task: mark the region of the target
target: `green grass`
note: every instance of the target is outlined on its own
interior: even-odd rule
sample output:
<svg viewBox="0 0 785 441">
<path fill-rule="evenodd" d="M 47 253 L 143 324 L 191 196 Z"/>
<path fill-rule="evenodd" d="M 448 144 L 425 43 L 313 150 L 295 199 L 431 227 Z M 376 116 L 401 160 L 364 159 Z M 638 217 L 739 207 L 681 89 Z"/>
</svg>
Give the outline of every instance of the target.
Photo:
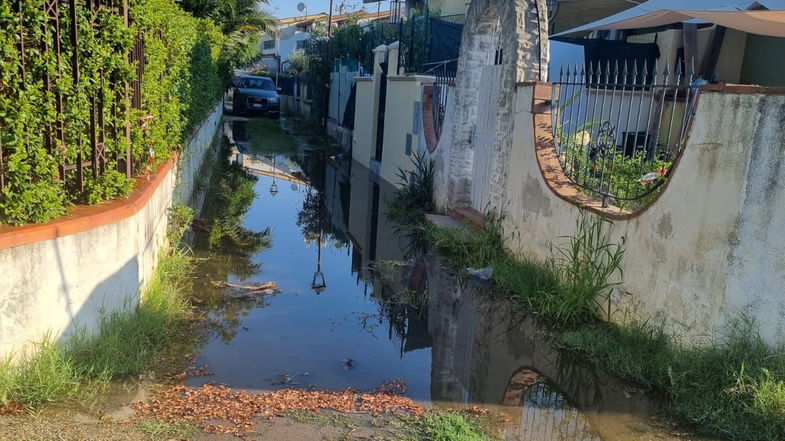
<svg viewBox="0 0 785 441">
<path fill-rule="evenodd" d="M 252 118 L 246 124 L 249 137 L 249 149 L 251 153 L 262 154 L 292 154 L 297 152 L 297 145 L 294 139 L 283 129 L 278 121 L 262 118 Z"/>
<path fill-rule="evenodd" d="M 475 419 L 460 413 L 431 412 L 422 418 L 411 423 L 420 435 L 416 437 L 421 441 L 492 441 L 493 439 L 481 428 L 479 423 Z"/>
<path fill-rule="evenodd" d="M 126 312 L 118 312 L 106 315 L 99 321 L 97 332 L 89 333 L 84 329 L 77 329 L 64 342 L 58 343 L 47 337 L 35 349 L 22 354 L 12 354 L 0 362 L 0 407 L 12 403 L 23 406 L 33 414 L 47 404 L 80 399 L 89 396 L 111 380 L 131 378 L 154 368 L 161 357 L 181 347 L 183 336 L 189 329 L 191 309 L 185 295 L 186 282 L 192 269 L 192 258 L 185 252 L 174 249 L 161 257 L 153 277 L 143 294 L 139 306 Z"/>
<path fill-rule="evenodd" d="M 433 197 L 435 181 L 435 167 L 432 161 L 428 160 L 423 154 L 415 153 L 411 159 L 413 170 L 409 172 L 399 168 L 397 173 L 399 189 L 388 203 L 386 214 L 388 218 L 401 225 L 411 225 L 423 223 L 425 214 L 434 212 L 436 208 Z"/>
<path fill-rule="evenodd" d="M 159 421 L 145 421 L 137 424 L 137 427 L 143 432 L 151 436 L 155 439 L 188 439 L 197 434 L 200 430 L 197 426 L 190 422 L 184 421 L 169 422 Z"/>
<path fill-rule="evenodd" d="M 399 220 L 408 224 L 428 246 L 434 247 L 450 266 L 462 274 L 467 267 L 480 268 L 494 266 L 493 285 L 520 304 L 523 309 L 538 312 L 541 318 L 565 331 L 561 340 L 563 349 L 577 353 L 613 374 L 664 397 L 673 415 L 700 434 L 738 441 L 771 441 L 785 439 L 785 351 L 768 347 L 754 330 L 753 324 L 742 322 L 729 331 L 726 339 L 708 347 L 690 347 L 677 343 L 660 327 L 636 324 L 618 326 L 602 323 L 614 315 L 611 298 L 622 277 L 623 246 L 610 242 L 609 222 L 583 213 L 577 220 L 575 235 L 561 238 L 561 243 L 553 246 L 551 259 L 538 262 L 506 251 L 504 244 L 508 242 L 499 216 L 487 216 L 484 231 L 461 230 L 431 225 L 413 216 L 400 216 Z M 397 205 L 389 209 L 394 215 L 396 210 L 405 214 L 407 201 L 394 201 Z"/>
<path fill-rule="evenodd" d="M 751 323 L 741 323 L 736 325 L 725 339 L 711 346 L 701 348 L 689 347 L 676 343 L 659 327 L 637 324 L 619 327 L 600 323 L 563 334 L 562 343 L 566 349 L 582 354 L 597 365 L 622 378 L 668 398 L 674 415 L 691 425 L 696 432 L 731 440 L 766 441 L 782 440 L 785 433 L 785 355 L 770 348 L 753 332 Z"/>
<path fill-rule="evenodd" d="M 513 256 L 503 247 L 504 237 L 501 228 L 501 220 L 488 217 L 486 227 L 483 231 L 460 230 L 447 227 L 440 227 L 429 224 L 424 226 L 426 239 L 454 269 L 464 273 L 466 268 L 484 268 L 491 265 L 494 269 L 492 280 L 498 288 L 529 307 L 533 307 L 544 293 L 556 291 L 558 279 L 551 265 Z"/>
</svg>

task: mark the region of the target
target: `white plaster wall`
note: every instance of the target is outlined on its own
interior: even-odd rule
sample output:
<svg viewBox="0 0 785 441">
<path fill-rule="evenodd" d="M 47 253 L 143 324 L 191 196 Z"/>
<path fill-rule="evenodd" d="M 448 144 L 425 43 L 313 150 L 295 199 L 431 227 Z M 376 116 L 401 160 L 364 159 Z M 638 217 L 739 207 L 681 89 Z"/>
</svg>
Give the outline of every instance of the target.
<svg viewBox="0 0 785 441">
<path fill-rule="evenodd" d="M 385 113 L 385 120 L 384 141 L 380 173 L 381 178 L 397 186 L 399 179 L 396 172 L 400 169 L 409 171 L 413 168 L 410 156 L 419 150 L 419 134 L 415 132 L 415 106 L 420 102 L 422 95 L 421 86 L 423 82 L 432 82 L 434 77 L 410 76 L 388 76 L 387 99 Z M 406 148 L 407 135 L 412 137 L 411 150 L 407 155 Z"/>
<path fill-rule="evenodd" d="M 764 339 L 771 344 L 782 343 L 785 336 L 785 177 L 785 132 L 785 96 L 703 92 L 684 153 L 665 192 L 648 210 L 630 220 L 614 222 L 612 237 L 616 241 L 625 240 L 624 281 L 615 305 L 621 312 L 612 318 L 617 321 L 629 318 L 664 320 L 671 333 L 693 343 L 706 343 L 720 334 L 743 313 L 755 320 Z M 541 259 L 550 257 L 549 243 L 561 243 L 560 236 L 573 234 L 579 209 L 558 197 L 546 185 L 538 167 L 534 146 L 531 87 L 521 85 L 516 94 L 514 140 L 507 183 L 506 230 L 520 233 L 516 241 L 508 243 L 512 250 Z"/>
<path fill-rule="evenodd" d="M 168 211 L 177 193 L 187 201 L 194 186 L 193 178 L 201 166 L 202 155 L 194 154 L 197 159 L 180 161 L 179 165 L 183 167 L 183 190 L 176 189 L 177 166 L 169 171 L 146 205 L 131 217 L 97 228 L 55 239 L 0 250 L 0 353 L 0 357 L 13 351 L 25 350 L 48 334 L 54 339 L 60 339 L 79 327 L 94 331 L 103 313 L 133 309 L 138 305 L 140 293 L 152 277 L 160 250 L 165 246 Z M 215 130 L 214 121 L 220 120 L 223 107 L 219 105 L 197 132 L 192 141 L 203 154 Z"/>
<path fill-rule="evenodd" d="M 374 89 L 374 81 L 372 77 L 358 77 L 357 81 L 355 117 L 352 146 L 352 158 L 368 169 L 374 149 L 374 126 L 376 119 Z"/>
<path fill-rule="evenodd" d="M 217 104 L 204 121 L 195 127 L 187 147 L 178 160 L 177 175 L 177 185 L 174 196 L 176 204 L 193 205 L 194 192 L 201 167 L 206 155 L 212 152 L 211 148 L 224 131 L 221 122 L 223 114 L 223 102 Z"/>
</svg>

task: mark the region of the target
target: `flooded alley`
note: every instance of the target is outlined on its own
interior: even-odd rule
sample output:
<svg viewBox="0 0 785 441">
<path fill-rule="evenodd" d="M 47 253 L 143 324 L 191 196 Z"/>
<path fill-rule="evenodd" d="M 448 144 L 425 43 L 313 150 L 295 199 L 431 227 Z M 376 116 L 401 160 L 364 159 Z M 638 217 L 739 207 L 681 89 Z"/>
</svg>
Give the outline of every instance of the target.
<svg viewBox="0 0 785 441">
<path fill-rule="evenodd" d="M 201 260 L 194 292 L 215 326 L 194 364 L 204 369 L 186 380 L 189 387 L 217 383 L 248 391 L 272 391 L 283 387 L 370 390 L 389 380 L 401 380 L 406 386 L 405 396 L 423 404 L 446 408 L 480 406 L 504 416 L 504 440 L 535 441 L 668 439 L 667 426 L 650 420 L 660 409 L 634 388 L 619 383 L 554 349 L 553 337 L 483 285 L 454 276 L 433 255 L 415 256 L 407 245 L 407 238 L 385 216 L 386 203 L 395 187 L 338 151 L 317 147 L 300 147 L 288 154 L 252 138 L 241 118 L 226 123 L 234 141 L 231 160 L 254 177 L 254 194 L 240 228 L 264 235 L 263 243 L 249 254 L 234 248 L 211 247 L 205 232 L 197 235 L 194 251 Z M 227 290 L 221 282 L 239 286 L 274 281 L 281 293 L 262 296 L 255 300 L 223 300 Z"/>
</svg>

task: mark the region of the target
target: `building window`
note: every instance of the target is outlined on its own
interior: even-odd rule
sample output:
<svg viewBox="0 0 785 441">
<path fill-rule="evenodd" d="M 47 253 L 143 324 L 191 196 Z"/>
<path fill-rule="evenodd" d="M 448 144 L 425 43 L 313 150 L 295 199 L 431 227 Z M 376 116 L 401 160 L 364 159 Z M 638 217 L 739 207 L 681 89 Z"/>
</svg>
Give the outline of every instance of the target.
<svg viewBox="0 0 785 441">
<path fill-rule="evenodd" d="M 267 40 L 263 42 L 263 50 L 268 50 L 275 49 L 275 40 Z"/>
<path fill-rule="evenodd" d="M 302 50 L 305 48 L 306 42 L 308 40 L 298 40 L 296 43 L 296 49 L 298 50 Z"/>
</svg>

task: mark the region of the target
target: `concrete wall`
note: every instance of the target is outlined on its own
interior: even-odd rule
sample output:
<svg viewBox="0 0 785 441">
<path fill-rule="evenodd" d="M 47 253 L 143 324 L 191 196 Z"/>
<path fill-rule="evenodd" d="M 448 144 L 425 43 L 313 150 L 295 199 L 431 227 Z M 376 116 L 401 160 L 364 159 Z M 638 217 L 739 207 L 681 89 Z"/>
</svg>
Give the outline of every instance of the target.
<svg viewBox="0 0 785 441">
<path fill-rule="evenodd" d="M 374 60 L 373 73 L 371 77 L 357 77 L 357 92 L 355 114 L 355 126 L 353 142 L 353 159 L 368 168 L 372 167 L 371 161 L 376 159 L 376 144 L 379 128 L 378 118 L 380 103 L 383 71 L 380 65 L 388 60 L 390 53 L 390 47 L 381 45 L 374 49 Z M 397 57 L 390 61 L 390 65 L 397 64 Z M 378 167 L 378 163 L 374 163 L 375 167 Z"/>
<path fill-rule="evenodd" d="M 785 96 L 754 93 L 764 90 L 730 89 L 723 91 L 703 91 L 684 152 L 670 181 L 659 199 L 640 214 L 614 221 L 612 240 L 625 243 L 624 280 L 615 302 L 621 313 L 614 316 L 615 320 L 632 317 L 665 322 L 672 333 L 694 343 L 704 343 L 725 331 L 725 327 L 744 314 L 755 321 L 764 339 L 771 344 L 782 343 L 785 336 L 785 167 L 781 166 L 785 151 Z M 550 257 L 549 244 L 560 244 L 560 236 L 574 234 L 579 209 L 565 193 L 556 194 L 546 183 L 535 148 L 548 149 L 550 115 L 532 113 L 532 86 L 519 86 L 516 95 L 514 141 L 506 185 L 507 231 L 520 233 L 519 240 L 508 245 L 513 250 L 542 260 Z"/>
<path fill-rule="evenodd" d="M 376 113 L 374 110 L 376 104 L 375 99 L 375 83 L 373 77 L 358 77 L 356 83 L 357 87 L 356 94 L 355 123 L 353 134 L 352 149 L 352 158 L 368 169 L 374 149 Z"/>
<path fill-rule="evenodd" d="M 149 185 L 150 197 L 135 213 L 127 217 L 117 216 L 117 211 L 100 212 L 100 207 L 94 207 L 92 217 L 83 217 L 86 221 L 98 222 L 102 216 L 121 217 L 99 227 L 86 229 L 73 235 L 60 231 L 55 238 L 8 248 L 0 249 L 0 328 L 0 356 L 27 348 L 32 343 L 39 341 L 50 331 L 52 338 L 61 338 L 78 327 L 95 330 L 99 319 L 103 313 L 132 309 L 138 304 L 140 292 L 152 277 L 159 252 L 165 246 L 168 210 L 174 201 L 189 201 L 195 185 L 194 178 L 201 167 L 201 160 L 209 150 L 210 141 L 218 129 L 223 107 L 221 103 L 196 131 L 188 148 L 194 146 L 194 153 L 157 175 L 157 186 Z M 141 188 L 127 201 L 110 202 L 118 210 L 131 210 L 126 205 L 133 205 Z M 182 187 L 178 189 L 177 176 L 182 176 Z M 29 228 L 49 228 L 44 225 Z"/>
<path fill-rule="evenodd" d="M 381 178 L 396 185 L 398 181 L 397 172 L 399 168 L 403 170 L 412 170 L 411 156 L 419 150 L 419 135 L 422 123 L 420 111 L 417 110 L 422 96 L 422 82 L 433 82 L 433 77 L 415 76 L 388 76 L 387 98 L 384 125 L 385 124 L 383 149 L 380 173 Z"/>
</svg>

